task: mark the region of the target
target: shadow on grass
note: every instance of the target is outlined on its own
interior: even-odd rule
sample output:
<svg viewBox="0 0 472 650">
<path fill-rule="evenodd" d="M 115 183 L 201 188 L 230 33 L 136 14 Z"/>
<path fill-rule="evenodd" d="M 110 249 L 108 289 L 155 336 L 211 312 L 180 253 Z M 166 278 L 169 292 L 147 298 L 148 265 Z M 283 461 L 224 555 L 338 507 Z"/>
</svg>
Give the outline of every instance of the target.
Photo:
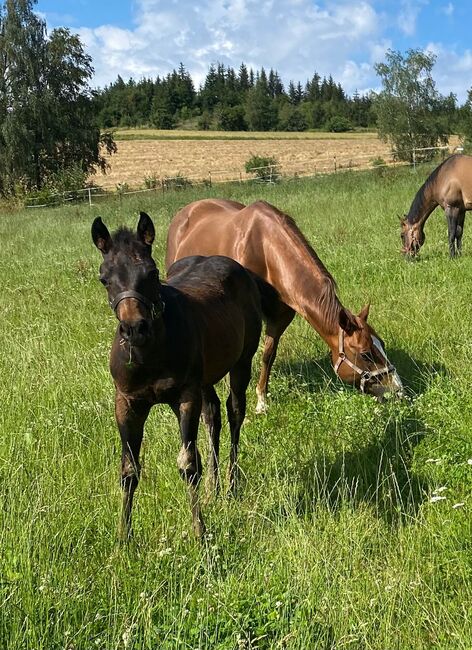
<svg viewBox="0 0 472 650">
<path fill-rule="evenodd" d="M 315 360 L 292 360 L 276 362 L 275 371 L 281 374 L 290 377 L 297 385 L 301 383 L 305 387 L 312 392 L 330 391 L 337 392 L 342 383 L 336 376 L 332 367 L 330 357 L 326 356 Z M 426 391 L 432 377 L 439 375 L 448 376 L 449 372 L 444 364 L 438 363 L 431 364 L 419 360 L 412 357 L 402 350 L 393 348 L 388 350 L 389 359 L 397 370 L 403 382 L 406 393 L 409 397 L 418 396 Z"/>
<path fill-rule="evenodd" d="M 303 515 L 311 511 L 316 503 L 325 503 L 329 509 L 336 510 L 344 503 L 356 507 L 363 503 L 374 507 L 377 514 L 392 524 L 415 517 L 428 491 L 428 485 L 411 470 L 414 450 L 426 433 L 426 426 L 417 416 L 413 407 L 397 409 L 383 408 L 377 417 L 384 419 L 383 435 L 357 448 L 351 448 L 340 453 L 334 458 L 323 458 L 319 451 L 301 465 L 298 474 L 299 490 L 297 510 Z M 329 357 L 319 360 L 286 362 L 277 364 L 277 371 L 292 378 L 295 388 L 312 392 L 338 392 L 340 383 L 335 377 Z M 447 375 L 448 371 L 443 364 L 429 364 L 413 358 L 400 349 L 389 349 L 389 358 L 397 369 L 404 383 L 406 393 L 411 397 L 424 393 L 435 374 Z"/>
<path fill-rule="evenodd" d="M 425 481 L 416 475 L 411 468 L 414 450 L 426 433 L 424 424 L 413 414 L 399 414 L 393 418 L 385 413 L 385 426 L 383 436 L 361 447 L 338 453 L 334 459 L 320 459 L 319 455 L 308 460 L 301 466 L 298 478 L 300 486 L 297 509 L 301 515 L 313 510 L 315 503 L 325 503 L 330 510 L 337 511 L 344 503 L 354 507 L 364 504 L 374 507 L 375 513 L 391 524 L 407 522 L 416 516 L 418 509 L 428 492 L 428 486 Z"/>
</svg>

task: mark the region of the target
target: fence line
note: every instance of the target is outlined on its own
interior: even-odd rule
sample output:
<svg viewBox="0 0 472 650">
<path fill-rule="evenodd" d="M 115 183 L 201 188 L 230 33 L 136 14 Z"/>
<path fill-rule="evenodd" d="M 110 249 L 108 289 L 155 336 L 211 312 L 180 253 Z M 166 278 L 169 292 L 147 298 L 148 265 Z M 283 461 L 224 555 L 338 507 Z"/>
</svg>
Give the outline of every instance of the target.
<svg viewBox="0 0 472 650">
<path fill-rule="evenodd" d="M 302 166 L 301 170 L 291 169 L 289 173 L 281 172 L 279 163 L 254 168 L 249 172 L 234 168 L 223 170 L 208 170 L 207 177 L 202 179 L 202 174 L 179 175 L 171 177 L 167 176 L 160 179 L 156 177 L 152 187 L 130 190 L 125 182 L 118 184 L 116 191 L 105 191 L 101 188 L 93 186 L 52 194 L 48 203 L 37 203 L 41 198 L 32 197 L 27 200 L 26 208 L 42 208 L 76 200 L 87 201 L 89 205 L 93 206 L 92 199 L 117 197 L 121 200 L 123 196 L 182 188 L 191 185 L 207 185 L 211 187 L 213 182 L 227 183 L 257 181 L 271 184 L 279 178 L 290 180 L 320 176 L 357 169 L 365 171 L 371 169 L 401 165 L 410 165 L 416 168 L 417 160 L 417 152 L 434 151 L 448 151 L 452 148 L 447 146 L 416 148 L 412 150 L 412 163 L 399 161 L 394 152 L 390 155 L 389 160 L 382 162 L 383 158 L 376 158 L 369 154 L 362 154 L 351 157 L 346 156 L 341 158 L 336 155 L 329 155 L 323 158 L 318 158 L 313 166 L 313 159 L 296 161 L 296 168 Z M 452 149 L 452 153 L 463 151 L 461 146 Z M 253 172 L 263 172 L 259 178 L 252 176 Z M 218 181 L 214 180 L 219 174 L 226 177 Z M 362 165 L 368 159 L 370 166 Z"/>
</svg>

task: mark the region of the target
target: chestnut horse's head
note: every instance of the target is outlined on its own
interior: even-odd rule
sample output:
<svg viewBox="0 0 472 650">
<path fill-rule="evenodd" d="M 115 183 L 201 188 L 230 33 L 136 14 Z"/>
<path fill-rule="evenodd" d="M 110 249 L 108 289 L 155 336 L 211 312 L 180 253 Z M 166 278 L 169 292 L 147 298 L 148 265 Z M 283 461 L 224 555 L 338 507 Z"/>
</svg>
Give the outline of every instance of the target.
<svg viewBox="0 0 472 650">
<path fill-rule="evenodd" d="M 418 223 L 410 223 L 405 216 L 401 221 L 401 229 L 402 251 L 406 256 L 415 257 L 418 253 L 425 240 L 425 236 L 422 224 Z"/>
<path fill-rule="evenodd" d="M 356 385 L 361 391 L 372 395 L 380 400 L 388 393 L 398 397 L 404 396 L 402 383 L 395 368 L 389 361 L 385 352 L 383 341 L 367 322 L 369 311 L 369 305 L 366 305 L 357 316 L 353 314 L 344 308 L 340 308 L 339 321 L 338 349 L 332 351 L 332 358 L 335 371 L 342 380 Z"/>
<path fill-rule="evenodd" d="M 119 229 L 112 237 L 99 216 L 95 219 L 92 226 L 92 240 L 103 256 L 99 279 L 108 292 L 108 300 L 120 323 L 119 330 L 122 340 L 133 346 L 144 346 L 148 341 L 152 333 L 153 321 L 162 314 L 163 306 L 160 294 L 159 274 L 151 254 L 155 231 L 151 218 L 146 213 L 141 212 L 136 234 L 126 228 Z"/>
</svg>

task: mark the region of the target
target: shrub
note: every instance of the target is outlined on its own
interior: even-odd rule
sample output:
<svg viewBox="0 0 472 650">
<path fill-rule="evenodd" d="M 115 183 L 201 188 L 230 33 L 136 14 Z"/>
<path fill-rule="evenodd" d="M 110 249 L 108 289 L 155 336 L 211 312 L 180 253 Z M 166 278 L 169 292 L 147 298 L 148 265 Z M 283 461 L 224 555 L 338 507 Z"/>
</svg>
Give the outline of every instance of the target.
<svg viewBox="0 0 472 650">
<path fill-rule="evenodd" d="M 164 177 L 162 180 L 162 186 L 166 189 L 174 189 L 178 190 L 187 188 L 192 187 L 192 183 L 190 179 L 180 173 L 173 177 Z"/>
<path fill-rule="evenodd" d="M 353 130 L 352 124 L 349 119 L 341 116 L 332 116 L 326 123 L 326 130 L 330 132 L 345 132 Z"/>
<path fill-rule="evenodd" d="M 280 174 L 279 161 L 274 157 L 270 157 L 255 155 L 252 156 L 245 164 L 245 172 L 254 174 L 257 180 L 267 182 L 276 182 L 279 178 Z"/>
</svg>

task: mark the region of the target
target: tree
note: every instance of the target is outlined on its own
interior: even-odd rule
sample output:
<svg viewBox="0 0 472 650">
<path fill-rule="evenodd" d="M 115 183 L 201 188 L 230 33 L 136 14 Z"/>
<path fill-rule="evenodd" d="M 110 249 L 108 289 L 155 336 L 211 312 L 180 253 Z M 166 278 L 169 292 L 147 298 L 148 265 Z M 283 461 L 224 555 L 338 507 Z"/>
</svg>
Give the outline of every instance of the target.
<svg viewBox="0 0 472 650">
<path fill-rule="evenodd" d="M 459 125 L 458 129 L 463 139 L 464 149 L 467 153 L 472 153 L 472 87 L 468 91 L 467 99 L 464 105 L 460 108 L 459 115 Z"/>
<path fill-rule="evenodd" d="M 88 85 L 93 72 L 90 57 L 85 54 L 79 38 L 65 29 L 54 30 L 48 39 L 45 24 L 32 10 L 36 0 L 7 0 L 0 5 L 0 193 L 12 192 L 20 180 L 28 188 L 40 188 L 50 177 L 80 165 L 84 173 L 90 173 L 97 167 L 105 170 L 106 162 L 101 149 L 101 143 L 111 152 L 117 149 L 110 135 L 101 136 L 96 122 L 93 94 Z"/>
<path fill-rule="evenodd" d="M 413 148 L 435 147 L 439 144 L 447 144 L 451 129 L 441 117 L 444 112 L 446 101 L 438 92 L 431 74 L 436 58 L 433 53 L 425 53 L 420 50 L 408 50 L 405 58 L 400 52 L 388 50 L 386 54 L 386 63 L 378 63 L 374 67 L 382 82 L 383 90 L 376 96 L 375 103 L 379 135 L 385 141 L 389 141 L 400 160 L 413 161 Z"/>
<path fill-rule="evenodd" d="M 275 107 L 271 98 L 266 75 L 264 69 L 262 69 L 259 78 L 255 84 L 255 86 L 248 91 L 247 96 L 245 110 L 245 118 L 250 130 L 255 131 L 266 131 L 274 128 L 277 121 L 277 116 Z"/>
</svg>

